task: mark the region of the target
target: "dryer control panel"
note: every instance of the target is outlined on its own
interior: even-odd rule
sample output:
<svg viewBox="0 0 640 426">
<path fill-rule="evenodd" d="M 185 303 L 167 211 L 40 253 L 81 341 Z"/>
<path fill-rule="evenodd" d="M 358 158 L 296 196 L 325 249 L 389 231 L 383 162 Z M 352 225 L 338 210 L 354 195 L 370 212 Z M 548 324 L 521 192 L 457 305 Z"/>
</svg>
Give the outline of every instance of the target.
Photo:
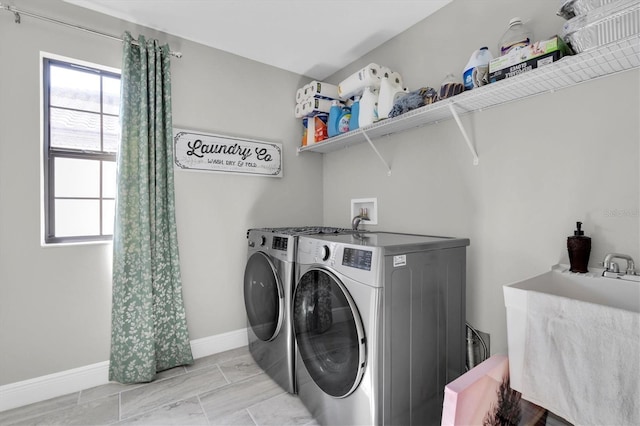
<svg viewBox="0 0 640 426">
<path fill-rule="evenodd" d="M 288 238 L 284 237 L 274 236 L 272 240 L 272 249 L 284 251 L 287 251 L 288 243 Z"/>
<path fill-rule="evenodd" d="M 311 237 L 301 236 L 298 241 L 297 254 L 297 262 L 301 265 L 314 265 L 328 267 L 333 271 L 356 281 L 375 287 L 381 286 L 382 260 L 383 258 L 381 248 L 357 244 L 336 242 L 331 240 L 338 237 Z"/>
<path fill-rule="evenodd" d="M 349 247 L 345 247 L 343 251 L 342 265 L 365 270 L 370 271 L 372 264 L 372 256 L 373 252 L 369 250 L 358 249 Z"/>
</svg>

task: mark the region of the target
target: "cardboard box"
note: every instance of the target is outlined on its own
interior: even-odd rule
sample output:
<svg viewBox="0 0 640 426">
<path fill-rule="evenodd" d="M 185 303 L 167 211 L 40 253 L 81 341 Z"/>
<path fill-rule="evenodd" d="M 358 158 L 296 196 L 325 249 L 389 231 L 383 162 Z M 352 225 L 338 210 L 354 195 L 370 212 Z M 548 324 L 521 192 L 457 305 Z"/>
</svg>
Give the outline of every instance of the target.
<svg viewBox="0 0 640 426">
<path fill-rule="evenodd" d="M 520 48 L 513 51 L 506 55 L 491 60 L 489 64 L 489 81 L 492 83 L 503 79 L 508 78 L 556 61 L 565 56 L 572 53 L 564 41 L 559 36 L 555 36 L 549 40 L 539 41 L 531 45 Z"/>
</svg>

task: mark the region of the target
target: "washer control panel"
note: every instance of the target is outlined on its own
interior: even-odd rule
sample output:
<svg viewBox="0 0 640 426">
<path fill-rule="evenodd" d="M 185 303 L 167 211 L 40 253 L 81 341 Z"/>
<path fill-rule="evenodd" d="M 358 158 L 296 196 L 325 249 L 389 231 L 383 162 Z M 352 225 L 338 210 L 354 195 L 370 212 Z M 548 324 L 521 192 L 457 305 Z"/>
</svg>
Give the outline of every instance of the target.
<svg viewBox="0 0 640 426">
<path fill-rule="evenodd" d="M 271 233 L 263 232 L 259 230 L 250 230 L 248 234 L 248 244 L 249 252 L 257 251 L 261 251 L 278 260 L 289 262 L 295 261 L 295 250 L 296 246 L 295 241 L 296 237 L 287 235 L 279 235 Z"/>
</svg>

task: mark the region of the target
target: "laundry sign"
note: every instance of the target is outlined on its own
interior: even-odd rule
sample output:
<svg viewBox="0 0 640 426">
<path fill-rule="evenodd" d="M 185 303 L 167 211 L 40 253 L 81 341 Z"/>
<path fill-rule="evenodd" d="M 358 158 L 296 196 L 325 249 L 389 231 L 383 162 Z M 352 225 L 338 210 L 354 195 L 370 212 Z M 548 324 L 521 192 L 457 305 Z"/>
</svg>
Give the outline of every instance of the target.
<svg viewBox="0 0 640 426">
<path fill-rule="evenodd" d="M 177 167 L 187 170 L 195 170 L 234 173 L 278 177 L 282 177 L 282 144 L 258 141 L 227 136 L 174 129 L 174 160 Z"/>
</svg>

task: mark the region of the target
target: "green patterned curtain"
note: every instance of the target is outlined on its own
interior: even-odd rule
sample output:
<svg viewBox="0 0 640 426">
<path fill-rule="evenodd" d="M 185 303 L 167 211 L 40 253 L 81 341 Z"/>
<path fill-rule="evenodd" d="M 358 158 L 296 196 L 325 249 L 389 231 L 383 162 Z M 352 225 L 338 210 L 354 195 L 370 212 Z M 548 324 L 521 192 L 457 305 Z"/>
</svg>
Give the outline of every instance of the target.
<svg viewBox="0 0 640 426">
<path fill-rule="evenodd" d="M 137 45 L 132 44 L 132 36 L 127 31 L 124 38 L 121 102 L 121 143 L 117 161 L 117 189 L 115 225 L 113 241 L 113 291 L 111 349 L 109 379 L 124 383 L 147 382 L 153 380 L 157 372 L 193 362 L 183 302 L 176 229 L 173 170 L 170 61 L 169 46 L 159 46 L 157 41 L 147 41 L 140 35 Z"/>
</svg>

